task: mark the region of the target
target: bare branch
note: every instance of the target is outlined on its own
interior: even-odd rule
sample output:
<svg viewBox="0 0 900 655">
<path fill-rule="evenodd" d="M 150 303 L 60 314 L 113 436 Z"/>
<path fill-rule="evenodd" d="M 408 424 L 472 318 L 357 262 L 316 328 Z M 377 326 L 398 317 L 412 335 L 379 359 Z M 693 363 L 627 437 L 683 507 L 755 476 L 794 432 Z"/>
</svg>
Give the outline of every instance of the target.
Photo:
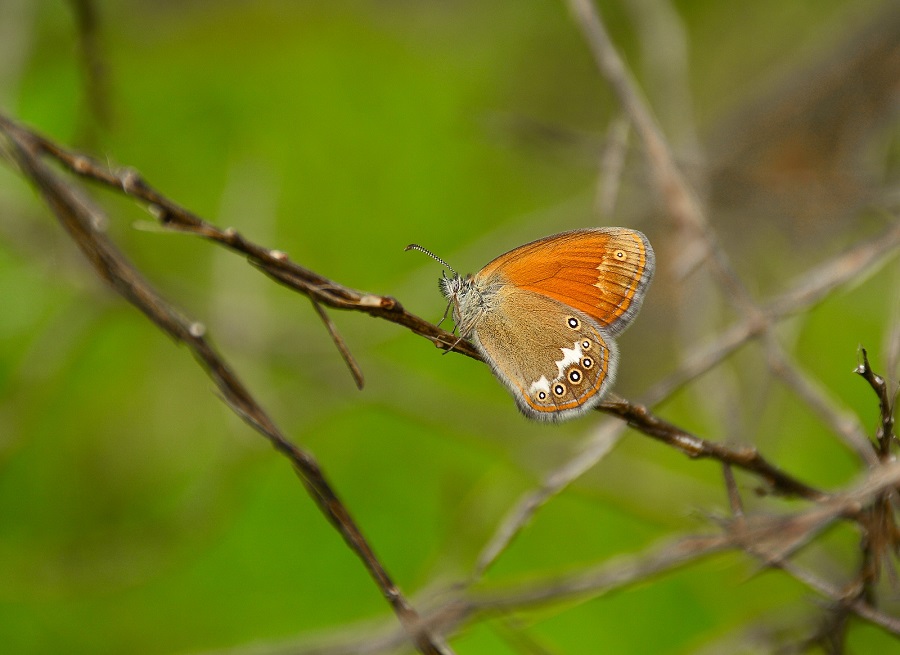
<svg viewBox="0 0 900 655">
<path fill-rule="evenodd" d="M 164 228 L 199 236 L 245 255 L 255 266 L 280 283 L 314 299 L 321 304 L 338 309 L 355 310 L 399 324 L 430 340 L 438 347 L 445 350 L 451 349 L 476 359 L 481 359 L 476 351 L 467 341 L 459 342 L 457 337 L 406 311 L 395 298 L 375 295 L 344 286 L 295 263 L 284 252 L 263 247 L 248 240 L 232 228 L 221 229 L 184 208 L 149 186 L 134 169 L 109 170 L 106 166 L 91 157 L 68 150 L 49 140 L 14 123 L 0 114 L 0 127 L 6 131 L 17 130 L 28 137 L 35 149 L 52 157 L 75 174 L 141 201 Z"/>
<path fill-rule="evenodd" d="M 39 158 L 42 147 L 31 135 L 0 116 L 0 131 L 8 140 L 8 153 L 45 200 L 99 275 L 154 323 L 178 342 L 184 343 L 214 382 L 228 405 L 290 461 L 301 480 L 320 509 L 360 559 L 420 651 L 432 655 L 449 651 L 438 647 L 430 635 L 413 627 L 418 621 L 418 615 L 395 585 L 351 516 L 324 475 L 314 456 L 287 439 L 205 337 L 205 327 L 186 318 L 166 301 L 116 248 L 99 228 L 104 222 L 101 213 L 47 168 Z"/>
<path fill-rule="evenodd" d="M 348 367 L 358 389 L 362 390 L 364 386 L 364 378 L 361 369 L 350 352 L 345 342 L 338 332 L 336 326 L 328 315 L 318 302 L 312 296 L 310 299 L 314 309 L 321 319 L 326 327 L 342 358 Z"/>
<path fill-rule="evenodd" d="M 863 430 L 854 417 L 844 414 L 822 395 L 795 364 L 791 363 L 772 330 L 772 322 L 755 302 L 735 272 L 709 223 L 697 196 L 677 167 L 674 156 L 652 112 L 612 42 L 592 0 L 566 0 L 594 56 L 596 64 L 617 96 L 620 104 L 629 117 L 642 141 L 647 162 L 671 217 L 676 225 L 689 228 L 693 238 L 702 242 L 713 272 L 725 295 L 750 324 L 750 333 L 764 333 L 769 362 L 775 373 L 815 410 L 818 415 L 841 437 L 843 441 L 871 466 L 876 460 L 864 441 Z"/>
<path fill-rule="evenodd" d="M 890 446 L 897 439 L 893 431 L 894 427 L 894 404 L 888 390 L 888 385 L 884 378 L 873 371 L 870 366 L 866 349 L 861 347 L 860 350 L 861 362 L 854 371 L 866 380 L 878 397 L 881 421 L 875 435 L 876 441 L 879 445 L 879 453 L 883 461 L 890 457 Z"/>
<path fill-rule="evenodd" d="M 108 80 L 107 71 L 100 42 L 100 36 L 98 10 L 94 0 L 69 0 L 75 15 L 79 40 L 79 48 L 84 72 L 85 84 L 90 111 L 94 118 L 102 124 L 109 124 L 111 113 L 108 91 Z"/>
<path fill-rule="evenodd" d="M 752 519 L 723 522 L 724 532 L 718 535 L 697 535 L 664 542 L 640 556 L 614 559 L 596 568 L 582 571 L 568 576 L 525 584 L 499 592 L 488 592 L 474 595 L 466 611 L 513 609 L 584 594 L 595 596 L 729 549 L 741 549 L 771 565 L 783 567 L 789 554 L 840 517 L 853 514 L 886 490 L 900 483 L 900 463 L 895 462 L 870 472 L 863 481 L 849 491 L 831 496 L 828 501 L 817 505 L 808 510 L 787 516 L 757 516 Z M 885 615 L 859 600 L 851 605 L 853 611 L 870 620 L 900 635 L 900 620 Z M 843 595 L 830 587 L 815 589 L 832 600 L 839 600 Z"/>
<path fill-rule="evenodd" d="M 506 514 L 490 539 L 479 554 L 471 579 L 476 580 L 480 578 L 509 546 L 537 511 L 551 498 L 556 495 L 591 468 L 610 451 L 625 431 L 624 423 L 605 422 L 599 427 L 576 456 L 567 461 L 563 466 L 550 472 L 543 480 L 541 486 L 522 495 L 518 501 Z"/>
<path fill-rule="evenodd" d="M 679 450 L 689 457 L 699 459 L 714 459 L 749 472 L 761 477 L 770 487 L 772 492 L 788 496 L 796 496 L 815 501 L 827 500 L 830 495 L 799 480 L 779 469 L 763 457 L 753 446 L 733 447 L 702 439 L 654 415 L 643 405 L 632 403 L 624 399 L 614 397 L 602 403 L 600 411 L 618 416 L 627 421 L 630 426 Z"/>
</svg>

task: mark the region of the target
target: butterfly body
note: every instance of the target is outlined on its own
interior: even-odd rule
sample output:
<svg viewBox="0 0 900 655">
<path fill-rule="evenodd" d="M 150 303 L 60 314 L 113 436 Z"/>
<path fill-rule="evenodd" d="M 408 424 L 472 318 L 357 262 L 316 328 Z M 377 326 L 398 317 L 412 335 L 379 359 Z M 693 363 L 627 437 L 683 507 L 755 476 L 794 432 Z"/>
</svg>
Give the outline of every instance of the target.
<svg viewBox="0 0 900 655">
<path fill-rule="evenodd" d="M 558 421 L 574 417 L 597 405 L 613 383 L 617 364 L 617 349 L 613 338 L 628 326 L 638 312 L 654 269 L 654 254 L 647 238 L 639 232 L 623 228 L 594 228 L 561 233 L 527 244 L 498 257 L 474 275 L 445 277 L 441 281 L 442 292 L 452 303 L 453 317 L 461 338 L 469 339 L 514 397 L 520 410 L 529 418 Z"/>
</svg>

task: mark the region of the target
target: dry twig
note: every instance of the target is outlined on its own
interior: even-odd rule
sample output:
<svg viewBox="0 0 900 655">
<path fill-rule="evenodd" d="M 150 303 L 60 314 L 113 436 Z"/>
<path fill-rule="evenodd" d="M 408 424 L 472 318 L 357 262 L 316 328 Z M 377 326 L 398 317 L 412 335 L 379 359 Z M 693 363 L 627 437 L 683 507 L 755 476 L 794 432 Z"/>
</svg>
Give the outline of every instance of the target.
<svg viewBox="0 0 900 655">
<path fill-rule="evenodd" d="M 7 153 L 47 203 L 100 276 L 159 327 L 177 341 L 185 344 L 216 385 L 229 407 L 270 442 L 279 452 L 288 458 L 304 485 L 323 513 L 340 533 L 350 548 L 357 554 L 420 651 L 432 655 L 450 652 L 438 645 L 432 636 L 417 627 L 418 615 L 394 583 L 324 474 L 313 455 L 289 441 L 205 337 L 205 328 L 199 323 L 189 320 L 167 302 L 117 249 L 100 229 L 103 222 L 101 213 L 63 181 L 41 161 L 40 156 L 47 142 L 0 116 L 0 131 L 7 139 Z M 197 227 L 201 230 L 204 223 L 198 219 Z M 277 262 L 279 257 L 266 253 Z"/>
<path fill-rule="evenodd" d="M 453 349 L 477 359 L 477 353 L 468 343 L 406 311 L 396 299 L 349 288 L 292 262 L 284 253 L 257 245 L 232 229 L 220 229 L 160 194 L 131 169 L 112 171 L 88 156 L 67 150 L 0 115 L 0 131 L 8 138 L 10 155 L 43 196 L 99 274 L 163 330 L 188 347 L 213 380 L 231 408 L 289 459 L 312 497 L 362 561 L 402 622 L 403 632 L 378 642 L 399 644 L 411 637 L 423 653 L 449 652 L 439 639 L 472 617 L 585 594 L 597 595 L 728 549 L 742 549 L 769 566 L 781 568 L 835 603 L 840 612 L 828 627 L 835 639 L 842 640 L 844 620 L 851 613 L 900 635 L 898 620 L 876 609 L 872 592 L 879 565 L 899 543 L 891 501 L 899 479 L 896 469 L 884 465 L 894 442 L 892 403 L 883 379 L 871 372 L 865 350 L 859 372 L 879 395 L 881 418 L 875 453 L 856 419 L 844 413 L 788 355 L 775 337 L 773 326 L 784 317 L 808 309 L 840 285 L 855 278 L 898 249 L 900 226 L 824 264 L 768 303 L 756 303 L 737 276 L 704 215 L 703 208 L 678 169 L 669 146 L 589 0 L 568 0 L 600 67 L 620 101 L 625 116 L 620 125 L 632 125 L 644 145 L 648 165 L 673 220 L 701 244 L 716 279 L 741 316 L 709 346 L 700 347 L 686 357 L 679 370 L 648 392 L 646 404 L 654 404 L 715 366 L 745 344 L 757 338 L 768 355 L 770 368 L 872 467 L 872 475 L 855 491 L 836 495 L 814 487 L 780 469 L 751 447 L 734 447 L 700 438 L 654 415 L 646 406 L 612 396 L 599 409 L 623 420 L 604 427 L 576 457 L 546 477 L 542 486 L 521 499 L 480 555 L 475 580 L 496 560 L 537 509 L 600 459 L 628 425 L 695 458 L 711 458 L 723 463 L 734 517 L 719 535 L 686 537 L 634 558 L 616 560 L 562 580 L 547 581 L 500 593 L 461 592 L 420 618 L 390 579 L 310 453 L 289 442 L 204 337 L 204 327 L 183 317 L 152 288 L 96 227 L 100 214 L 42 163 L 41 156 L 49 156 L 78 176 L 128 195 L 144 204 L 165 228 L 201 237 L 241 254 L 271 278 L 309 297 L 360 387 L 362 375 L 326 313 L 325 307 L 362 312 L 404 326 L 443 350 Z M 851 595 L 799 568 L 788 558 L 834 520 L 849 516 L 863 528 L 864 536 L 858 585 Z M 762 480 L 771 492 L 814 501 L 813 509 L 795 515 L 770 518 L 745 517 L 731 467 L 740 468 Z M 621 167 L 621 149 L 610 148 L 602 204 L 611 205 Z M 613 129 L 621 141 L 624 128 Z"/>
</svg>

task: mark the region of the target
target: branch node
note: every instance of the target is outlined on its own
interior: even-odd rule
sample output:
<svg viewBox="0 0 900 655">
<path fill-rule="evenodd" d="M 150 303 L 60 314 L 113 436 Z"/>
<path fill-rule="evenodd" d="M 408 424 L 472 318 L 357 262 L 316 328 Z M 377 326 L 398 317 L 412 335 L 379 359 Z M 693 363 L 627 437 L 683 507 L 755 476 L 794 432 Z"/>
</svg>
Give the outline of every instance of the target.
<svg viewBox="0 0 900 655">
<path fill-rule="evenodd" d="M 141 188 L 140 174 L 134 169 L 129 167 L 121 170 L 118 175 L 123 190 L 126 194 L 131 195 Z"/>
<path fill-rule="evenodd" d="M 72 167 L 75 172 L 79 174 L 85 174 L 89 172 L 92 167 L 90 160 L 86 157 L 82 156 L 77 156 L 73 158 Z"/>
</svg>

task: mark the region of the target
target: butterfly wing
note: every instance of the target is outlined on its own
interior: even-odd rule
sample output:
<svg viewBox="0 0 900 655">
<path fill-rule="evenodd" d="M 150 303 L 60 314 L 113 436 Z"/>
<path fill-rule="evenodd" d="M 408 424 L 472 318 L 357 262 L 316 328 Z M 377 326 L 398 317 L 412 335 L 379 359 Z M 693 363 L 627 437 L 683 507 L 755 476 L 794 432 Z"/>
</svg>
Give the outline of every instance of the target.
<svg viewBox="0 0 900 655">
<path fill-rule="evenodd" d="M 655 268 L 655 255 L 647 238 L 639 231 L 614 227 L 576 230 L 555 235 L 521 246 L 493 260 L 476 275 L 477 279 L 499 279 L 520 289 L 531 291 L 556 300 L 592 317 L 606 333 L 613 336 L 623 331 L 639 311 Z"/>
<path fill-rule="evenodd" d="M 546 420 L 562 420 L 583 412 L 597 404 L 610 386 L 614 376 L 617 357 L 613 341 L 604 337 L 603 330 L 587 315 L 547 296 L 506 285 L 497 291 L 492 307 L 479 321 L 471 336 L 473 341 L 500 380 L 511 390 L 521 411 L 528 417 Z"/>
</svg>

